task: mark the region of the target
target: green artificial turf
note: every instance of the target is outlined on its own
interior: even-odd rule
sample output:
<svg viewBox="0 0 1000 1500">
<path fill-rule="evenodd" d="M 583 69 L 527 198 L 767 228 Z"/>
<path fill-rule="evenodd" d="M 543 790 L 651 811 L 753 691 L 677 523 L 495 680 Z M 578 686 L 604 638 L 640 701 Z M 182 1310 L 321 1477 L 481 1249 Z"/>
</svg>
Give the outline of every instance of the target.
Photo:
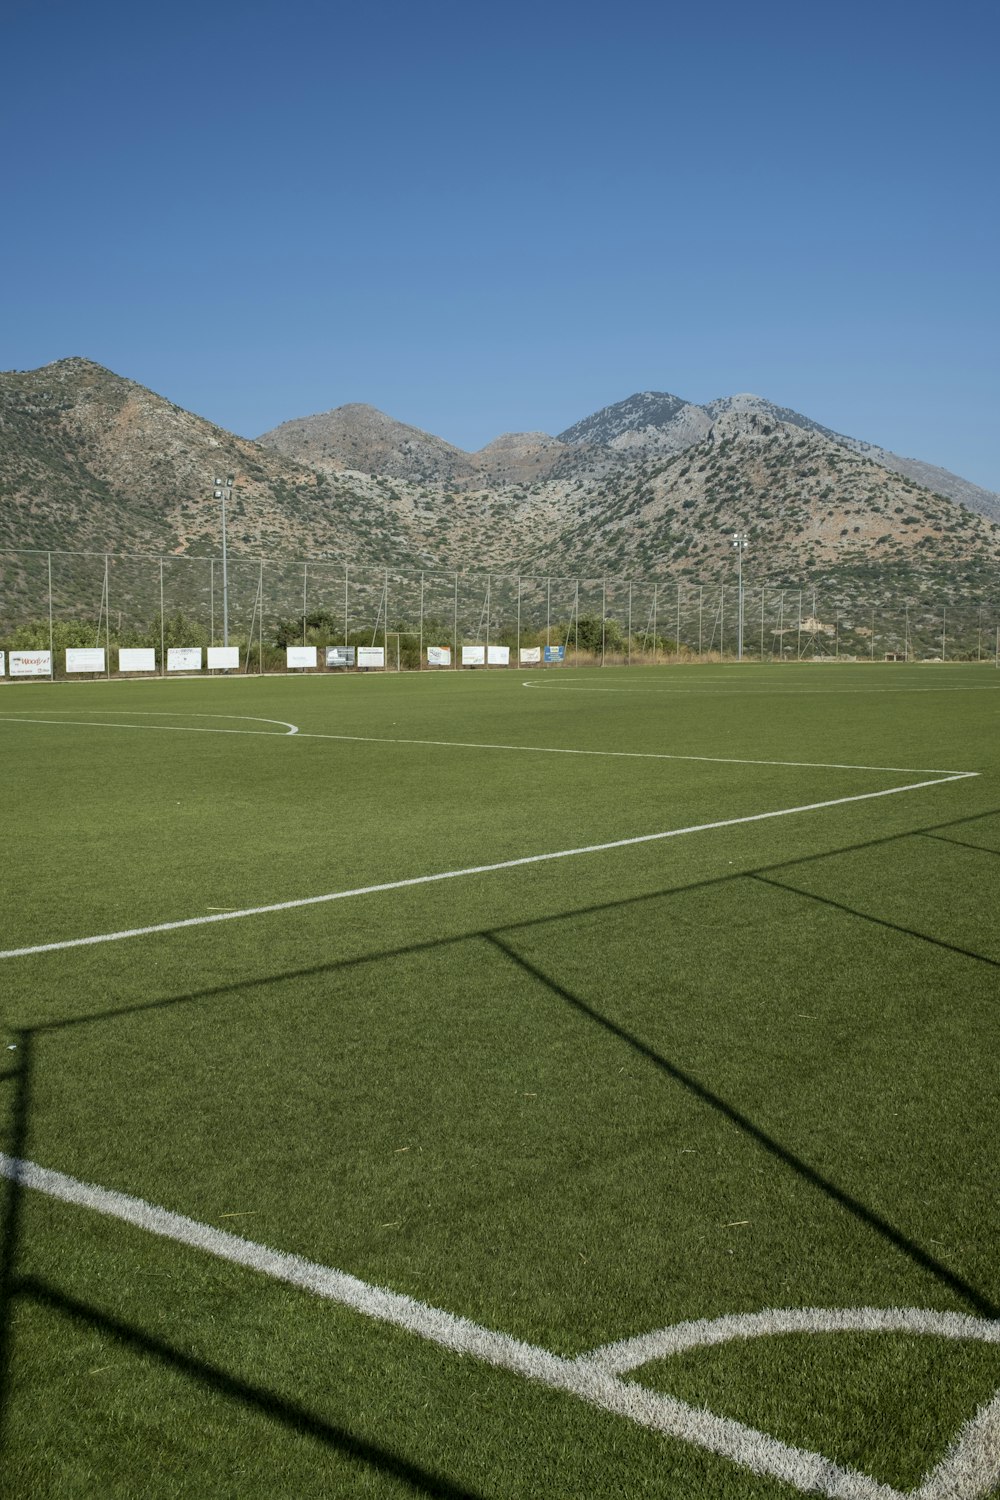
<svg viewBox="0 0 1000 1500">
<path fill-rule="evenodd" d="M 996 1149 L 1000 675 L 988 667 L 785 666 L 12 685 L 0 690 L 0 745 L 5 787 L 0 947 L 4 950 L 286 901 L 845 798 L 969 769 L 978 777 L 645 843 L 218 923 L 0 961 L 2 1150 L 355 1275 L 567 1357 L 685 1320 L 778 1308 L 918 1307 L 995 1318 L 1000 1301 Z M 1 1433 L 10 1495 L 793 1495 L 795 1488 L 255 1274 L 78 1208 L 0 1183 L 5 1209 Z M 795 1335 L 689 1351 L 626 1376 L 908 1489 L 942 1456 L 955 1432 L 1000 1385 L 995 1346 L 893 1335 Z"/>
</svg>

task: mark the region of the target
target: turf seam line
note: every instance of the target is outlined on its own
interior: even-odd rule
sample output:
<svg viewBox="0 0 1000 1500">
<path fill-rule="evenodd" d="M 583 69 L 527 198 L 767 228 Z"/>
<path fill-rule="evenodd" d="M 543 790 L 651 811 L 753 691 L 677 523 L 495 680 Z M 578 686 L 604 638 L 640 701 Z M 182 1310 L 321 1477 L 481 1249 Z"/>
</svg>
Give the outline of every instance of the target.
<svg viewBox="0 0 1000 1500">
<path fill-rule="evenodd" d="M 975 777 L 977 772 L 962 771 L 924 781 L 748 815 L 562 850 L 524 856 L 486 864 L 406 878 L 226 912 L 202 915 L 132 928 L 4 950 L 0 950 L 0 961 L 130 939 L 160 933 L 265 915 L 471 876 L 486 874 L 564 859 L 642 845 L 691 834 L 744 825 L 910 792 Z"/>
<path fill-rule="evenodd" d="M 0 1174 L 17 1185 L 92 1211 L 301 1289 L 326 1300 L 421 1337 L 457 1355 L 471 1357 L 554 1390 L 571 1395 L 599 1409 L 724 1457 L 758 1474 L 777 1477 L 805 1493 L 819 1493 L 833 1500 L 903 1500 L 899 1492 L 853 1469 L 837 1465 L 821 1455 L 793 1447 L 733 1419 L 689 1406 L 678 1398 L 618 1379 L 587 1355 L 572 1360 L 390 1290 L 369 1284 L 347 1273 L 248 1240 L 120 1192 L 105 1189 L 0 1152 Z"/>
</svg>

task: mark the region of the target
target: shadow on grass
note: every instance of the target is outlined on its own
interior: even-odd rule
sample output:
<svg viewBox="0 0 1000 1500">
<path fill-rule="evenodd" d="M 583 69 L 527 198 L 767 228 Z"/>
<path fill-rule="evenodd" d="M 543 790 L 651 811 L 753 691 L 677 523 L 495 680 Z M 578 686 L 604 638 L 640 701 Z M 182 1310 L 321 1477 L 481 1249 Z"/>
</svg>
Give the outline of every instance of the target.
<svg viewBox="0 0 1000 1500">
<path fill-rule="evenodd" d="M 459 1487 L 388 1450 L 321 1419 L 305 1407 L 239 1379 L 221 1369 L 162 1340 L 71 1297 L 39 1279 L 28 1276 L 14 1285 L 19 1296 L 61 1314 L 79 1326 L 97 1330 L 132 1352 L 154 1358 L 201 1385 L 207 1392 L 230 1399 L 295 1433 L 311 1438 L 349 1459 L 402 1482 L 419 1494 L 450 1500 L 481 1500 L 475 1492 Z"/>
<path fill-rule="evenodd" d="M 207 1000 L 447 947 L 474 939 L 486 940 L 508 961 L 589 1022 L 603 1029 L 745 1134 L 773 1158 L 909 1260 L 981 1316 L 998 1318 L 1000 1309 L 981 1292 L 887 1221 L 780 1143 L 735 1106 L 631 1032 L 557 982 L 517 952 L 508 937 L 512 934 L 752 878 L 786 892 L 825 901 L 768 876 L 776 872 L 863 850 L 997 816 L 1000 809 L 993 810 L 759 867 L 487 929 L 480 929 L 364 955 L 204 988 L 156 1000 L 41 1024 L 17 1034 L 18 1064 L 0 1077 L 13 1086 L 7 1154 L 18 1159 L 27 1157 L 33 1041 L 46 1033 Z M 205 1386 L 298 1433 L 305 1434 L 354 1461 L 409 1485 L 417 1493 L 454 1500 L 479 1500 L 474 1494 L 326 1421 L 285 1398 L 253 1386 L 121 1320 L 117 1320 L 35 1278 L 19 1276 L 23 1189 L 16 1179 L 5 1181 L 4 1226 L 0 1250 L 0 1443 L 2 1439 L 13 1361 L 13 1310 L 17 1297 L 32 1300 L 82 1325 L 99 1328 L 129 1349 L 151 1356 Z M 996 966 L 996 961 L 919 932 L 892 924 L 829 900 L 828 905 L 963 957 Z"/>
<path fill-rule="evenodd" d="M 821 1174 L 767 1133 L 733 1105 L 646 1043 L 638 1036 L 603 1014 L 549 976 L 494 934 L 485 934 L 488 940 L 510 961 L 575 1011 L 608 1032 L 699 1100 L 713 1109 L 800 1178 L 880 1236 L 922 1270 L 929 1273 L 980 1315 L 989 1318 L 1000 1317 L 1000 1309 L 970 1284 L 868 1207 Z"/>
</svg>

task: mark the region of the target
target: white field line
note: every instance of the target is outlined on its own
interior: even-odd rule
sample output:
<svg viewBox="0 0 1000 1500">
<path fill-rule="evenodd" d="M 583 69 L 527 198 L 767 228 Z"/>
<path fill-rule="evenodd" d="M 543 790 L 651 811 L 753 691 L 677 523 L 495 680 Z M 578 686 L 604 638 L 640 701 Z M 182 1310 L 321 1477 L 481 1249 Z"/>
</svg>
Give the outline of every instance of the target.
<svg viewBox="0 0 1000 1500">
<path fill-rule="evenodd" d="M 122 1193 L 86 1183 L 28 1162 L 0 1154 L 0 1176 L 69 1204 L 80 1206 L 267 1276 L 427 1340 L 459 1356 L 467 1356 L 577 1398 L 594 1407 L 731 1460 L 757 1474 L 773 1476 L 806 1493 L 819 1493 L 833 1500 L 901 1500 L 900 1492 L 817 1454 L 787 1445 L 760 1431 L 641 1386 L 623 1382 L 586 1356 L 571 1360 L 385 1288 L 370 1285 L 342 1271 L 277 1251 Z"/>
<path fill-rule="evenodd" d="M 927 1334 L 953 1340 L 974 1340 L 986 1343 L 1000 1343 L 1000 1322 L 958 1313 L 927 1309 L 867 1308 L 841 1309 L 774 1309 L 685 1322 L 589 1351 L 583 1358 L 618 1376 L 651 1362 L 697 1348 L 779 1334 L 861 1332 Z"/>
<path fill-rule="evenodd" d="M 229 734 L 271 735 L 272 731 L 248 731 L 184 725 L 157 725 L 153 726 L 107 722 L 103 720 L 80 721 L 62 717 L 56 719 L 27 717 L 25 712 L 16 712 L 9 715 L 0 715 L 0 722 L 43 724 L 60 726 L 114 728 Z M 177 711 L 123 711 L 133 716 L 178 717 L 204 717 L 265 723 L 280 726 L 286 730 L 286 736 L 299 734 L 299 727 L 289 722 L 258 716 Z M 119 712 L 124 710 L 90 710 L 99 713 Z"/>
<path fill-rule="evenodd" d="M 247 908 L 175 920 L 133 928 L 0 951 L 0 961 L 45 953 L 126 940 L 153 934 L 287 911 L 354 898 L 463 878 L 662 841 L 681 836 L 754 823 L 905 793 L 975 777 L 980 773 L 965 771 L 918 782 L 796 806 L 567 849 L 423 875 Z"/>
<path fill-rule="evenodd" d="M 728 686 L 714 691 L 709 688 L 676 688 L 669 686 L 664 688 L 630 687 L 595 688 L 568 683 L 532 682 L 523 681 L 521 685 L 525 688 L 584 693 L 645 694 L 668 699 L 678 696 L 730 696 L 755 697 L 821 695 L 847 695 L 856 696 L 871 694 L 881 695 L 975 691 L 1000 691 L 1000 685 L 960 684 L 913 688 L 884 687 L 880 688 L 773 688 L 757 685 L 752 689 L 736 689 Z"/>
<path fill-rule="evenodd" d="M 256 722 L 280 724 L 301 740 L 317 739 L 338 742 L 416 746 L 606 758 L 618 758 L 714 764 L 915 774 L 946 777 L 979 774 L 938 768 L 889 766 L 752 758 L 722 757 L 660 752 L 636 752 L 514 744 L 499 742 L 456 742 L 417 738 L 339 734 L 303 731 L 286 721 L 260 719 Z M 17 714 L 12 716 L 0 715 L 0 722 L 65 725 L 77 727 L 164 729 L 184 729 L 189 726 L 151 726 L 62 719 L 36 719 Z M 242 731 L 192 727 L 191 732 L 262 735 L 270 731 Z M 250 719 L 254 716 L 191 714 L 190 717 Z M 164 715 L 182 717 L 182 713 Z"/>
</svg>

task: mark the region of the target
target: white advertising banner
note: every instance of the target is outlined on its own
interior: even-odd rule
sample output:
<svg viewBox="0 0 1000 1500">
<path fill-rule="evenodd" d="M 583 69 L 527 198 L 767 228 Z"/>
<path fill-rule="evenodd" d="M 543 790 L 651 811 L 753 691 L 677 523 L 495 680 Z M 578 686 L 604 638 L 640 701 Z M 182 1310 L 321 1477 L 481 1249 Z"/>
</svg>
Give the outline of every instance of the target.
<svg viewBox="0 0 1000 1500">
<path fill-rule="evenodd" d="M 200 671 L 202 667 L 202 647 L 170 647 L 167 651 L 167 671 Z"/>
<path fill-rule="evenodd" d="M 486 650 L 485 646 L 473 645 L 463 645 L 461 660 L 463 666 L 478 666 L 485 665 Z"/>
<path fill-rule="evenodd" d="M 524 647 L 520 648 L 519 657 L 521 665 L 539 664 L 541 661 L 541 647 L 536 646 L 534 647 Z"/>
<path fill-rule="evenodd" d="M 445 667 L 450 667 L 451 663 L 451 647 L 436 647 L 432 646 L 427 648 L 427 658 L 429 666 Z"/>
<path fill-rule="evenodd" d="M 292 670 L 316 668 L 317 664 L 317 646 L 287 646 L 286 651 L 286 661 L 287 669 Z"/>
<path fill-rule="evenodd" d="M 358 646 L 357 651 L 357 667 L 362 668 L 384 668 L 385 662 L 385 647 L 370 647 Z"/>
<path fill-rule="evenodd" d="M 23 677 L 46 676 L 51 676 L 51 651 L 46 650 L 27 652 L 11 652 L 10 659 L 10 675 Z"/>
<path fill-rule="evenodd" d="M 509 665 L 510 649 L 508 646 L 498 646 L 490 645 L 487 651 L 487 664 L 492 665 L 505 666 Z"/>
<path fill-rule="evenodd" d="M 5 675 L 6 666 L 5 663 L 5 652 L 0 650 L 0 676 Z"/>
<path fill-rule="evenodd" d="M 105 648 L 66 648 L 66 673 L 103 673 L 105 669 Z"/>
<path fill-rule="evenodd" d="M 120 648 L 118 654 L 118 672 L 155 672 L 156 668 L 155 650 L 151 648 Z"/>
<path fill-rule="evenodd" d="M 239 647 L 207 647 L 207 669 L 212 670 L 230 670 L 239 668 Z"/>
</svg>

